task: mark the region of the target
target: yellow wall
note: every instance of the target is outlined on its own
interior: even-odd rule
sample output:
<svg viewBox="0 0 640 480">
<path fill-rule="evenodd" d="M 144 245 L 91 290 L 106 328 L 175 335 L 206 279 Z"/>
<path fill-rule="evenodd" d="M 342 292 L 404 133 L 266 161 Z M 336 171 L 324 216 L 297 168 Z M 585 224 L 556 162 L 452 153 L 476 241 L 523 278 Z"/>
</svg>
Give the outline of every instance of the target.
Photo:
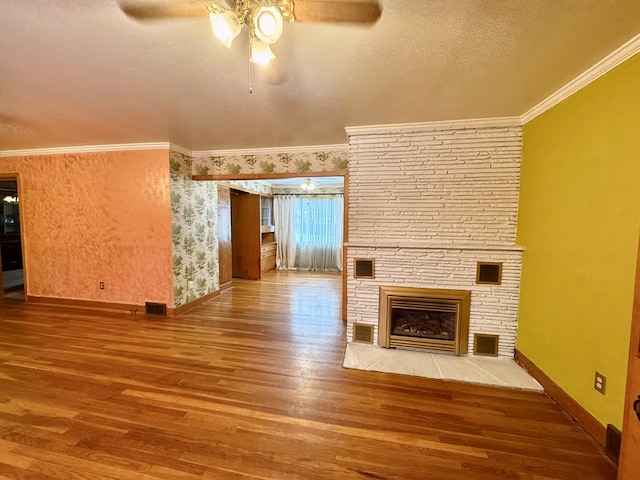
<svg viewBox="0 0 640 480">
<path fill-rule="evenodd" d="M 517 348 L 604 425 L 611 423 L 621 429 L 639 227 L 640 223 L 640 54 L 636 56 L 524 126 L 523 155 L 517 243 L 526 249 L 524 253 Z M 607 376 L 607 391 L 604 397 L 592 388 L 595 370 Z"/>
</svg>

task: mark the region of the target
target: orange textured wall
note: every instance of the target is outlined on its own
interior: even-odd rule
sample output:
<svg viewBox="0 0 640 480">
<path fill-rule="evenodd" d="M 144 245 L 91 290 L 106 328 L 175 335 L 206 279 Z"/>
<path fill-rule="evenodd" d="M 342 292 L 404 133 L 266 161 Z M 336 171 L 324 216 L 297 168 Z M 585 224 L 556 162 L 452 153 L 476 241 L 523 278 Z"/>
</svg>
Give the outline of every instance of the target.
<svg viewBox="0 0 640 480">
<path fill-rule="evenodd" d="M 18 173 L 19 181 L 27 295 L 34 296 L 141 305 L 146 301 L 161 302 L 173 307 L 173 287 L 170 194 L 168 150 L 156 150 L 50 155 L 0 158 L 0 174 Z M 98 289 L 101 281 L 106 285 L 104 290 Z"/>
</svg>

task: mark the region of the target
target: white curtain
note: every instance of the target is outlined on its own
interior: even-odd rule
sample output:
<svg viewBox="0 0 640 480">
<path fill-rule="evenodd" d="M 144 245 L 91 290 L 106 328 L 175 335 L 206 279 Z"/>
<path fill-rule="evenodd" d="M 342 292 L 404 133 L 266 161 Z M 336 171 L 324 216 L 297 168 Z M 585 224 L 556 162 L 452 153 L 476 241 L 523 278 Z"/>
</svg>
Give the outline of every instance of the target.
<svg viewBox="0 0 640 480">
<path fill-rule="evenodd" d="M 296 196 L 275 196 L 277 254 L 276 263 L 278 268 L 323 271 L 341 271 L 343 264 L 342 254 L 343 234 L 343 196 Z"/>
<path fill-rule="evenodd" d="M 276 257 L 276 268 L 288 270 L 295 268 L 296 247 L 295 238 L 295 212 L 294 208 L 295 196 L 291 195 L 278 195 L 274 197 L 274 212 L 275 232 L 277 244 Z"/>
</svg>

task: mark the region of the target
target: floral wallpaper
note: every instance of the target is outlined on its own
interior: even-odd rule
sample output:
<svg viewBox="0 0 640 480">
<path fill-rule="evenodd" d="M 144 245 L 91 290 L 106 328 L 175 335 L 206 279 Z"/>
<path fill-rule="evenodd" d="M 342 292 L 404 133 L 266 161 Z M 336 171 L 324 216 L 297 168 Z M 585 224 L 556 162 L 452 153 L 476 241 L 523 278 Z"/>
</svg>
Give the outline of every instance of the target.
<svg viewBox="0 0 640 480">
<path fill-rule="evenodd" d="M 325 151 L 286 153 L 274 153 L 255 155 L 196 156 L 193 160 L 192 171 L 194 175 L 227 175 L 250 174 L 295 173 L 337 171 L 348 171 L 348 148 L 343 150 L 335 151 Z"/>
<path fill-rule="evenodd" d="M 174 306 L 178 307 L 219 290 L 218 240 L 217 235 L 217 183 L 213 181 L 195 181 L 191 179 L 192 165 L 192 158 L 181 153 L 170 150 L 171 201 L 173 256 L 174 295 Z"/>
</svg>

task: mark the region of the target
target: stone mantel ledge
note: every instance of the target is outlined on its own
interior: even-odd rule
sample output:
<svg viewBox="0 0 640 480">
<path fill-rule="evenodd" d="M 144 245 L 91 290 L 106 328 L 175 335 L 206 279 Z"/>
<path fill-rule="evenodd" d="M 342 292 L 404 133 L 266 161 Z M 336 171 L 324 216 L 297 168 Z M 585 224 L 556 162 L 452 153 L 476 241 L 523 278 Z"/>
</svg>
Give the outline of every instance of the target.
<svg viewBox="0 0 640 480">
<path fill-rule="evenodd" d="M 351 248 L 366 248 L 389 249 L 405 249 L 428 250 L 452 250 L 475 251 L 519 252 L 523 252 L 526 248 L 516 245 L 488 245 L 464 243 L 454 243 L 442 244 L 426 243 L 422 244 L 410 243 L 402 243 L 398 242 L 392 243 L 387 243 L 374 240 L 357 239 L 347 241 L 344 245 Z"/>
</svg>

